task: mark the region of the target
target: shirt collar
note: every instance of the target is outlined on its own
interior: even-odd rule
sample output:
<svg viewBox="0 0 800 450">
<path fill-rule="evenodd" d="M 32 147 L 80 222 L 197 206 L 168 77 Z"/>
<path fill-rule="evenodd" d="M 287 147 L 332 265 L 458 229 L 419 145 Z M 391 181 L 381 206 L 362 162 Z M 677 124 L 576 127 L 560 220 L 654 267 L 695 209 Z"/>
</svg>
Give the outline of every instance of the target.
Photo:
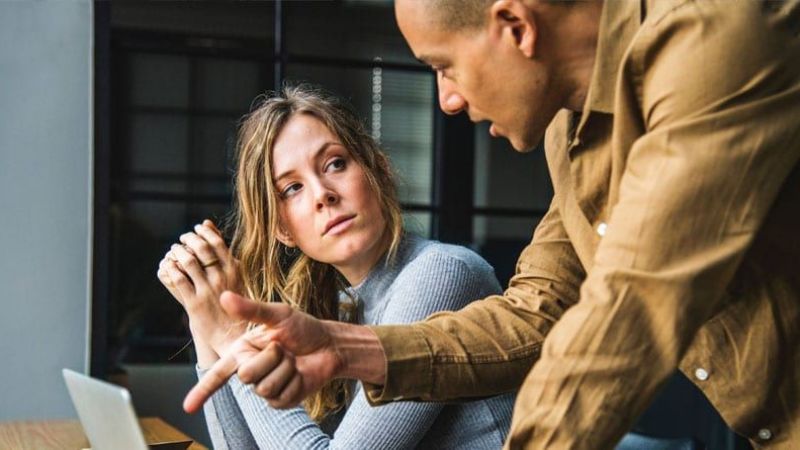
<svg viewBox="0 0 800 450">
<path fill-rule="evenodd" d="M 640 26 L 642 19 L 642 11 L 641 0 L 605 0 L 601 16 L 594 67 L 582 116 L 587 116 L 590 111 L 594 111 L 612 114 L 614 105 L 617 78 L 621 61 L 629 45 Z"/>
</svg>

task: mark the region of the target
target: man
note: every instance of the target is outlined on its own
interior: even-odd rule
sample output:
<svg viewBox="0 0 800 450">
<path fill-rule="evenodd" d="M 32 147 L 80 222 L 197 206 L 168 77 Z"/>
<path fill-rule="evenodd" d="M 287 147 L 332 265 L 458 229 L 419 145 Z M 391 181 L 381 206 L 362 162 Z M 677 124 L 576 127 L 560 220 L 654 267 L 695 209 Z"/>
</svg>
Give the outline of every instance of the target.
<svg viewBox="0 0 800 450">
<path fill-rule="evenodd" d="M 192 411 L 236 370 L 244 382 L 258 382 L 259 392 L 275 406 L 291 406 L 334 376 L 362 379 L 374 404 L 400 399 L 442 400 L 489 395 L 521 387 L 506 448 L 612 448 L 676 367 L 693 379 L 731 427 L 758 447 L 795 448 L 800 440 L 800 277 L 792 264 L 800 255 L 800 168 L 800 126 L 800 4 L 793 2 L 654 0 L 555 2 L 543 0 L 396 0 L 399 27 L 416 55 L 437 70 L 441 108 L 448 113 L 467 112 L 472 120 L 492 120 L 491 134 L 507 137 L 518 151 L 534 148 L 549 125 L 544 145 L 555 192 L 553 202 L 519 259 L 517 273 L 503 296 L 493 296 L 455 313 L 440 313 L 416 325 L 371 328 L 317 321 L 277 304 L 256 304 L 228 292 L 221 302 L 231 314 L 268 324 L 270 344 L 253 358 L 242 358 L 235 347 L 187 397 L 186 408 Z M 244 337 L 238 346 L 263 348 Z"/>
</svg>

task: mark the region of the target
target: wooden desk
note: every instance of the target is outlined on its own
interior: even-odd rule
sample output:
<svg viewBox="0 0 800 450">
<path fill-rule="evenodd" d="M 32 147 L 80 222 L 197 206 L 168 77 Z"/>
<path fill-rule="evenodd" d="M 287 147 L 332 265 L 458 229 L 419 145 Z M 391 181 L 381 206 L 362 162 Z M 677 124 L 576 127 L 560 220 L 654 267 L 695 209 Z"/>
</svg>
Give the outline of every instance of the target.
<svg viewBox="0 0 800 450">
<path fill-rule="evenodd" d="M 74 450 L 88 448 L 89 445 L 79 421 L 75 420 L 46 420 L 42 421 L 32 421 L 0 422 L 0 449 L 7 450 Z M 146 442 L 174 440 L 191 440 L 191 438 L 182 433 L 159 418 L 141 418 L 140 422 Z M 193 450 L 204 450 L 207 448 L 195 442 L 188 449 Z"/>
</svg>

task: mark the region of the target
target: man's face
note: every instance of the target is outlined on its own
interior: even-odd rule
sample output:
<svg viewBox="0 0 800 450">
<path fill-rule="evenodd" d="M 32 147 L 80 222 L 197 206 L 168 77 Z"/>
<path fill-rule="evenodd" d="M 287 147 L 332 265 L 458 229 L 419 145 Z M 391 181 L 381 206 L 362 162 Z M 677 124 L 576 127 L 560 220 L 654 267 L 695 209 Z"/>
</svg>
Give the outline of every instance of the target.
<svg viewBox="0 0 800 450">
<path fill-rule="evenodd" d="M 398 0 L 395 4 L 398 24 L 403 35 L 417 58 L 429 65 L 436 71 L 440 107 L 446 114 L 456 114 L 464 110 L 473 122 L 491 121 L 490 134 L 506 137 L 517 151 L 526 151 L 533 149 L 540 141 L 548 124 L 558 109 L 547 95 L 548 79 L 546 70 L 525 56 L 514 46 L 513 35 L 491 30 L 490 25 L 477 29 L 447 31 L 431 19 L 424 0 Z"/>
</svg>

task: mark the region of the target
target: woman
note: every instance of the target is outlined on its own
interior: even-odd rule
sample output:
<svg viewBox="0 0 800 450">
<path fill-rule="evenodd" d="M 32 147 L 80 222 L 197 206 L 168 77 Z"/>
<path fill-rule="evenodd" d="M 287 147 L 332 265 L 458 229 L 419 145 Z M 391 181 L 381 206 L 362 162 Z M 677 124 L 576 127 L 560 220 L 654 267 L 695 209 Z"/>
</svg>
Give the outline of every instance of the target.
<svg viewBox="0 0 800 450">
<path fill-rule="evenodd" d="M 305 87 L 285 88 L 283 95 L 270 98 L 248 115 L 240 129 L 236 183 L 237 205 L 233 243 L 229 251 L 215 226 L 208 220 L 180 238 L 182 245 L 173 245 L 159 266 L 158 277 L 187 311 L 198 357 L 198 371 L 201 375 L 247 327 L 229 320 L 218 304 L 219 294 L 227 289 L 242 292 L 253 299 L 284 302 L 319 318 L 374 324 L 407 323 L 422 319 L 436 311 L 460 309 L 469 302 L 501 291 L 490 266 L 476 254 L 464 248 L 428 241 L 403 232 L 402 218 L 388 160 L 354 115 L 335 100 Z M 509 427 L 514 398 L 513 394 L 453 405 L 401 402 L 377 408 L 370 407 L 359 386 L 341 380 L 326 386 L 299 407 L 287 410 L 272 409 L 255 391 L 271 386 L 248 386 L 234 377 L 204 407 L 214 448 L 434 448 L 500 448 Z"/>
</svg>

